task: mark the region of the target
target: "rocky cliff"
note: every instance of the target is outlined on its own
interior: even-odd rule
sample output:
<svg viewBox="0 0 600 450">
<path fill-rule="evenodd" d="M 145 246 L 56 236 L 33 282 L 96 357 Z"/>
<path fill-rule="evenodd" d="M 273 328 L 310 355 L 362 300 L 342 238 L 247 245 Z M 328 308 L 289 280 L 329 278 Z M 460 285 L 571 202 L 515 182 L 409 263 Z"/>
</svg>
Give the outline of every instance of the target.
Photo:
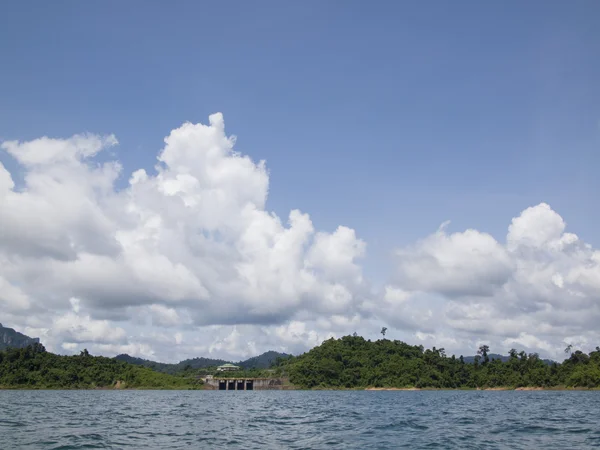
<svg viewBox="0 0 600 450">
<path fill-rule="evenodd" d="M 23 334 L 18 332 L 11 328 L 3 327 L 0 322 L 0 351 L 4 350 L 7 348 L 23 348 L 35 343 L 39 343 L 39 338 L 31 338 Z"/>
</svg>

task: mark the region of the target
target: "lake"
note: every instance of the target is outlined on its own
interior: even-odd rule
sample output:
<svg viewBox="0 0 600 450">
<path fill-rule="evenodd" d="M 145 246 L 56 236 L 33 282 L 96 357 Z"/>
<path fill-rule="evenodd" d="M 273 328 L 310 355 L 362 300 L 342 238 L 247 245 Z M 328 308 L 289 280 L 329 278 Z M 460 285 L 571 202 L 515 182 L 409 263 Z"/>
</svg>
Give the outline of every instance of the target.
<svg viewBox="0 0 600 450">
<path fill-rule="evenodd" d="M 201 449 L 205 448 L 232 449 L 375 449 L 420 448 L 501 449 L 537 448 L 552 449 L 580 449 L 600 446 L 600 392 L 525 391 L 207 391 L 0 391 L 0 449 Z"/>
</svg>

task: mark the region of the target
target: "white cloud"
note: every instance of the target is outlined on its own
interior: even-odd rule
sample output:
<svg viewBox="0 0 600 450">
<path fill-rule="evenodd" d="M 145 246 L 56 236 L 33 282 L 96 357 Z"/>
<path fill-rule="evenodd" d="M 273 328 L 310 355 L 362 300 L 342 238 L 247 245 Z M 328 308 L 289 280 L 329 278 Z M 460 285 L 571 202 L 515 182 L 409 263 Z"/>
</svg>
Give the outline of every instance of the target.
<svg viewBox="0 0 600 450">
<path fill-rule="evenodd" d="M 293 209 L 284 220 L 266 209 L 270 181 L 266 165 L 234 151 L 235 138 L 225 135 L 223 117 L 215 113 L 207 125 L 187 123 L 169 133 L 153 171 L 142 168 L 126 175 L 117 161 L 99 163 L 95 155 L 117 144 L 115 136 L 77 135 L 67 139 L 43 138 L 28 142 L 3 142 L 0 148 L 16 159 L 25 173 L 22 181 L 15 185 L 15 177 L 0 163 L 0 304 L 4 322 L 40 337 L 50 349 L 72 353 L 86 347 L 92 352 L 111 354 L 124 352 L 171 361 L 196 356 L 241 359 L 269 349 L 297 353 L 320 343 L 325 338 L 357 332 L 376 339 L 381 326 L 390 326 L 387 336 L 472 355 L 478 342 L 487 341 L 496 352 L 520 345 L 550 356 L 559 356 L 567 339 L 594 347 L 600 340 L 596 325 L 600 319 L 600 252 L 567 231 L 565 221 L 545 203 L 525 209 L 510 223 L 505 243 L 484 232 L 472 229 L 449 233 L 447 222 L 431 235 L 397 251 L 393 277 L 377 293 L 364 278 L 361 263 L 367 247 L 353 229 L 341 225 L 332 231 L 316 230 L 309 215 Z M 129 182 L 117 189 L 119 177 Z"/>
<path fill-rule="evenodd" d="M 536 248 L 541 248 L 561 240 L 562 235 L 566 225 L 562 218 L 545 203 L 542 203 L 536 206 L 528 208 L 522 212 L 519 216 L 513 219 L 508 231 L 507 244 L 509 249 L 515 250 L 523 246 L 530 246 Z"/>
<path fill-rule="evenodd" d="M 401 299 L 399 310 L 415 295 L 442 296 L 441 312 L 432 324 L 437 336 L 450 334 L 461 340 L 484 336 L 490 339 L 496 351 L 504 351 L 516 345 L 554 357 L 560 358 L 566 335 L 586 336 L 586 342 L 600 342 L 600 334 L 594 324 L 600 320 L 600 263 L 599 252 L 583 242 L 574 234 L 565 232 L 566 226 L 564 220 L 544 202 L 524 210 L 509 226 L 506 245 L 502 245 L 489 235 L 473 230 L 448 235 L 444 227 L 410 248 L 399 250 L 398 268 L 400 275 L 386 293 L 386 299 L 397 298 Z M 387 315 L 392 318 L 396 308 L 387 307 Z M 412 314 L 425 313 L 425 307 L 420 307 Z"/>
<path fill-rule="evenodd" d="M 397 251 L 398 265 L 397 283 L 412 290 L 431 291 L 450 296 L 475 295 L 486 295 L 507 281 L 513 270 L 513 264 L 507 252 L 491 235 L 474 230 L 469 230 L 459 233 L 448 234 L 445 229 L 448 224 L 444 224 L 439 230 L 411 247 Z"/>
<path fill-rule="evenodd" d="M 103 149 L 117 145 L 118 141 L 114 135 L 105 136 L 103 137 L 95 135 L 76 135 L 67 140 L 55 139 L 44 137 L 28 142 L 10 141 L 6 141 L 0 144 L 0 148 L 5 150 L 24 166 L 48 165 L 60 163 L 75 163 L 82 159 L 93 156 Z"/>
<path fill-rule="evenodd" d="M 55 318 L 50 329 L 53 335 L 64 342 L 75 343 L 85 343 L 90 342 L 104 344 L 121 344 L 126 343 L 127 339 L 126 333 L 123 328 L 113 326 L 108 320 L 96 320 L 87 315 L 80 314 L 79 300 L 72 298 L 72 311 L 66 313 Z"/>
<path fill-rule="evenodd" d="M 77 135 L 67 139 L 43 138 L 28 142 L 7 141 L 0 145 L 21 164 L 25 171 L 24 184 L 16 188 L 10 173 L 0 165 L 0 257 L 3 289 L 2 299 L 18 322 L 44 333 L 55 349 L 72 350 L 74 342 L 116 349 L 136 341 L 129 338 L 124 328 L 131 329 L 134 336 L 146 326 L 189 329 L 197 326 L 236 325 L 284 326 L 298 317 L 309 321 L 321 315 L 352 315 L 368 291 L 357 261 L 365 254 L 365 245 L 350 228 L 340 226 L 334 232 L 316 231 L 308 214 L 292 209 L 286 224 L 277 216 L 265 209 L 269 180 L 265 164 L 233 151 L 235 140 L 225 134 L 222 114 L 213 114 L 208 125 L 186 123 L 168 134 L 153 175 L 141 168 L 132 174 L 126 187 L 118 190 L 115 184 L 122 171 L 119 162 L 97 163 L 92 157 L 117 143 L 115 136 Z M 31 310 L 54 317 L 51 327 L 40 327 Z M 212 346 L 234 354 L 235 335 Z M 171 333 L 178 345 L 188 343 L 188 335 Z"/>
<path fill-rule="evenodd" d="M 521 332 L 516 338 L 508 338 L 503 341 L 504 346 L 510 346 L 514 347 L 516 346 L 522 348 L 524 347 L 530 349 L 542 350 L 548 353 L 555 354 L 556 350 L 550 343 L 545 341 L 525 332 Z"/>
<path fill-rule="evenodd" d="M 0 305 L 4 308 L 11 310 L 26 310 L 30 308 L 30 302 L 28 296 L 19 288 L 10 284 L 9 282 L 0 275 Z"/>
<path fill-rule="evenodd" d="M 176 333 L 175 332 L 175 336 L 174 334 L 176 344 L 178 345 L 182 344 L 183 340 L 183 336 L 182 333 L 178 333 L 180 332 Z"/>
<path fill-rule="evenodd" d="M 151 319 L 152 325 L 167 327 L 189 325 L 190 321 L 189 317 L 185 311 L 179 311 L 175 308 L 171 308 L 158 304 L 153 304 L 141 310 L 138 310 L 141 315 L 144 312 L 148 313 Z"/>
</svg>

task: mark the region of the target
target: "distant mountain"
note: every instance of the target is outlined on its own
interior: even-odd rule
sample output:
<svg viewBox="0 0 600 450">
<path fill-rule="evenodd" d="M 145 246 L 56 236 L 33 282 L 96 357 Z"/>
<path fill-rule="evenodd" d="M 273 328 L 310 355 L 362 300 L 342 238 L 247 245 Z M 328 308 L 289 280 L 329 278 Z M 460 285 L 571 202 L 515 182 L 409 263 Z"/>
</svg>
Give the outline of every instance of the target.
<svg viewBox="0 0 600 450">
<path fill-rule="evenodd" d="M 11 328 L 4 327 L 0 323 L 0 352 L 8 348 L 24 348 L 35 343 L 39 343 L 40 342 L 39 338 L 32 338 L 18 332 Z"/>
<path fill-rule="evenodd" d="M 166 364 L 144 359 L 131 356 L 127 354 L 118 354 L 114 359 L 131 364 L 136 365 L 152 368 L 154 370 L 159 372 L 168 373 L 169 369 L 174 364 Z"/>
<path fill-rule="evenodd" d="M 488 354 L 490 361 L 493 360 L 498 359 L 502 362 L 506 362 L 510 360 L 510 356 L 497 354 Z M 476 356 L 465 356 L 463 358 L 465 362 L 470 364 L 474 363 L 475 357 Z M 543 359 L 542 361 L 548 365 L 552 365 L 555 361 L 554 361 L 547 359 Z"/>
<path fill-rule="evenodd" d="M 244 369 L 267 369 L 271 367 L 277 358 L 291 356 L 285 353 L 281 353 L 274 351 L 268 351 L 260 355 L 250 358 L 237 364 Z"/>
<path fill-rule="evenodd" d="M 511 358 L 508 356 L 506 356 L 498 354 L 493 354 L 489 353 L 488 356 L 490 360 L 500 359 L 502 362 L 506 362 Z M 473 356 L 464 356 L 463 358 L 465 363 L 469 363 L 470 364 L 474 363 L 476 355 Z M 482 361 L 483 357 L 481 357 Z"/>
<path fill-rule="evenodd" d="M 193 369 L 199 369 L 218 366 L 228 363 L 229 361 L 219 359 L 215 359 L 200 357 L 196 357 L 198 358 L 187 359 L 180 362 L 176 364 L 182 371 L 187 367 Z"/>
<path fill-rule="evenodd" d="M 162 363 L 135 357 L 125 354 L 120 354 L 115 357 L 115 359 L 136 365 L 147 367 L 159 372 L 171 374 L 181 372 L 187 369 L 198 369 L 218 366 L 227 363 L 228 361 L 218 359 L 200 358 L 187 359 L 175 364 Z"/>
<path fill-rule="evenodd" d="M 185 371 L 191 369 L 202 369 L 219 366 L 231 362 L 226 360 L 206 358 L 201 357 L 197 358 L 187 359 L 175 364 L 162 363 L 135 357 L 125 354 L 120 354 L 114 359 L 136 365 L 147 367 L 159 372 L 173 374 Z M 247 360 L 241 361 L 235 364 L 245 369 L 265 369 L 270 367 L 278 357 L 284 357 L 289 355 L 273 351 L 268 351 L 258 356 L 250 358 Z"/>
</svg>

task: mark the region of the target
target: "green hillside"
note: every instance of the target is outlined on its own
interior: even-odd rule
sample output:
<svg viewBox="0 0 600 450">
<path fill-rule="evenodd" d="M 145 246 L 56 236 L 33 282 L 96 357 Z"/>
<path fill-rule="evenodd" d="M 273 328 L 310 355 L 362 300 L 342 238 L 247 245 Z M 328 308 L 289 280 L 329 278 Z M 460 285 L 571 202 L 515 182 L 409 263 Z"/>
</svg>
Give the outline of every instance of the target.
<svg viewBox="0 0 600 450">
<path fill-rule="evenodd" d="M 285 358 L 291 355 L 286 354 L 273 351 L 268 351 L 258 356 L 242 361 L 236 364 L 246 370 L 260 369 L 267 369 L 271 367 L 279 358 Z"/>
<path fill-rule="evenodd" d="M 151 369 L 134 365 L 111 358 L 92 356 L 85 350 L 76 356 L 67 356 L 57 355 L 46 351 L 42 344 L 37 343 L 25 348 L 13 348 L 0 352 L 0 388 L 31 388 L 35 389 L 48 388 L 88 389 L 99 388 L 138 388 L 161 389 L 180 389 L 197 388 L 202 385 L 192 379 L 177 377 L 157 372 Z"/>
<path fill-rule="evenodd" d="M 578 350 L 561 364 L 548 364 L 539 358 L 537 354 L 526 354 L 512 349 L 506 363 L 499 359 L 489 359 L 489 347 L 483 346 L 472 364 L 467 364 L 462 357 L 446 356 L 443 349 L 425 349 L 420 346 L 412 346 L 400 341 L 383 340 L 371 341 L 358 336 L 346 336 L 339 339 L 330 339 L 306 353 L 297 357 L 291 357 L 279 363 L 279 369 L 285 372 L 293 384 L 306 388 L 364 388 L 368 387 L 429 388 L 558 387 L 558 386 L 600 388 L 600 347 L 588 355 Z"/>
</svg>

